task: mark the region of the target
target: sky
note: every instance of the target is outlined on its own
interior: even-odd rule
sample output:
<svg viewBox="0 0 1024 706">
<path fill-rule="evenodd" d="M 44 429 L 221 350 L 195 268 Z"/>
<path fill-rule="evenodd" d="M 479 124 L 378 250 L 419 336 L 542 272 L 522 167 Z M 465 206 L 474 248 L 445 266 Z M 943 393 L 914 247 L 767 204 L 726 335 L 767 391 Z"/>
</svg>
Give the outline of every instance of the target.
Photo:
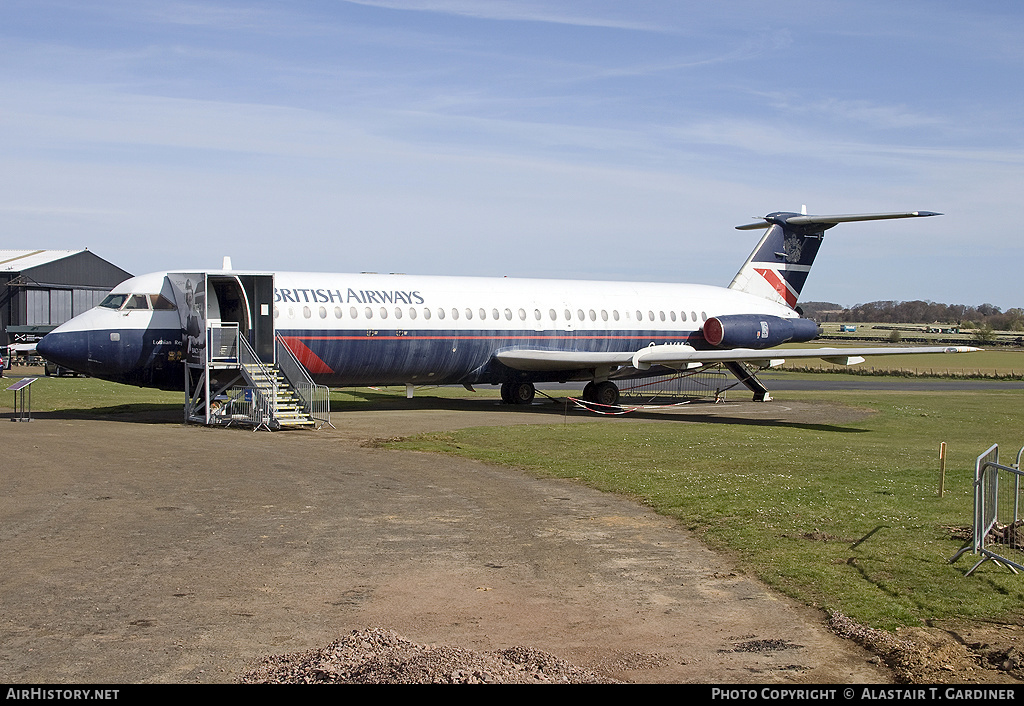
<svg viewBox="0 0 1024 706">
<path fill-rule="evenodd" d="M 134 274 L 171 269 L 218 269 L 226 255 L 238 269 L 433 274 L 687 282 L 727 286 L 760 234 L 734 228 L 778 209 L 819 214 L 927 210 L 946 214 L 937 218 L 843 224 L 828 232 L 801 299 L 852 305 L 881 299 L 1024 307 L 1024 227 L 1019 212 L 1024 189 L 1024 8 L 1018 1 L 888 0 L 793 0 L 708 3 L 670 0 L 0 0 L 0 248 L 88 249 Z"/>
</svg>

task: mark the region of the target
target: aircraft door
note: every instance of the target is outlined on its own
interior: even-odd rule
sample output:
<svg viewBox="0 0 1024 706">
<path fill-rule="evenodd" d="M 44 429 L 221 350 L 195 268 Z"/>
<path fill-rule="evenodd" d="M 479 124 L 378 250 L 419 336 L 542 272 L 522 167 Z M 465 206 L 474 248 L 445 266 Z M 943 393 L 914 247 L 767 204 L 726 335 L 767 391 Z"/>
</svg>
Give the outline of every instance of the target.
<svg viewBox="0 0 1024 706">
<path fill-rule="evenodd" d="M 258 358 L 265 363 L 275 363 L 275 330 L 273 314 L 274 308 L 274 274 L 246 274 L 237 276 L 250 304 L 250 318 L 249 341 Z"/>
</svg>

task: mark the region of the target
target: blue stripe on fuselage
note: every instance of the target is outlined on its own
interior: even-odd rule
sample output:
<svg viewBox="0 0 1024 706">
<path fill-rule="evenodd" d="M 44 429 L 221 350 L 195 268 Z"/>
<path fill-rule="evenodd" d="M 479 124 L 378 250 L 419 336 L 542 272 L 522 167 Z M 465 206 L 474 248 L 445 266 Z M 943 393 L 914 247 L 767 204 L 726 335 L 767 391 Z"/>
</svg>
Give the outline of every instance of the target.
<svg viewBox="0 0 1024 706">
<path fill-rule="evenodd" d="M 556 381 L 566 379 L 566 371 L 525 372 L 513 370 L 492 360 L 496 352 L 513 348 L 590 352 L 633 352 L 651 344 L 704 342 L 697 332 L 620 330 L 612 331 L 570 331 L 419 330 L 313 331 L 306 329 L 279 329 L 278 333 L 287 339 L 296 339 L 333 372 L 311 370 L 315 380 L 326 385 L 353 385 L 495 383 L 511 381 Z"/>
</svg>

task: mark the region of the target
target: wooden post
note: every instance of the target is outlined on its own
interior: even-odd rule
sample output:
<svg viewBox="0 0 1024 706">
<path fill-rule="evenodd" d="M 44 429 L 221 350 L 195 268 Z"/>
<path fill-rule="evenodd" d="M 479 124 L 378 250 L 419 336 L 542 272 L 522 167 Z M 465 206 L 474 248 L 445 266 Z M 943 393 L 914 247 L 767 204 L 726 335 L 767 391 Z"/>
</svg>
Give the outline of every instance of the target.
<svg viewBox="0 0 1024 706">
<path fill-rule="evenodd" d="M 939 497 L 943 497 L 944 492 L 945 460 L 946 460 L 946 442 L 941 442 L 940 447 L 940 469 L 939 492 Z"/>
</svg>

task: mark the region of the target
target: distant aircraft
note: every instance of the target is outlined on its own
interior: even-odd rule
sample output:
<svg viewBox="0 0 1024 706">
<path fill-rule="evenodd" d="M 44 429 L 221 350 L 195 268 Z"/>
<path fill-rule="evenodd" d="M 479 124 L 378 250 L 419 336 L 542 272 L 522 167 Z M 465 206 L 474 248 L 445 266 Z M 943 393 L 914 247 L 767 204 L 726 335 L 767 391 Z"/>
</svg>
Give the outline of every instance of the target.
<svg viewBox="0 0 1024 706">
<path fill-rule="evenodd" d="M 867 355 L 970 352 L 970 347 L 799 348 L 775 349 L 779 344 L 809 342 L 819 334 L 818 323 L 802 317 L 796 303 L 826 230 L 844 222 L 935 216 L 939 213 L 913 212 L 818 216 L 776 211 L 738 230 L 767 229 L 762 238 L 727 288 L 686 284 L 364 274 L 266 273 L 223 270 L 154 273 L 132 278 L 115 287 L 101 304 L 58 327 L 38 343 L 37 352 L 55 364 L 106 380 L 173 390 L 192 386 L 185 368 L 205 362 L 208 377 L 217 382 L 214 330 L 233 327 L 261 361 L 274 363 L 275 340 L 282 340 L 316 382 L 327 386 L 462 385 L 500 384 L 504 402 L 523 405 L 534 400 L 536 382 L 585 382 L 584 399 L 613 406 L 620 396 L 615 380 L 722 364 L 762 401 L 771 397 L 754 372 L 794 358 L 815 358 L 846 365 L 862 362 Z"/>
</svg>

